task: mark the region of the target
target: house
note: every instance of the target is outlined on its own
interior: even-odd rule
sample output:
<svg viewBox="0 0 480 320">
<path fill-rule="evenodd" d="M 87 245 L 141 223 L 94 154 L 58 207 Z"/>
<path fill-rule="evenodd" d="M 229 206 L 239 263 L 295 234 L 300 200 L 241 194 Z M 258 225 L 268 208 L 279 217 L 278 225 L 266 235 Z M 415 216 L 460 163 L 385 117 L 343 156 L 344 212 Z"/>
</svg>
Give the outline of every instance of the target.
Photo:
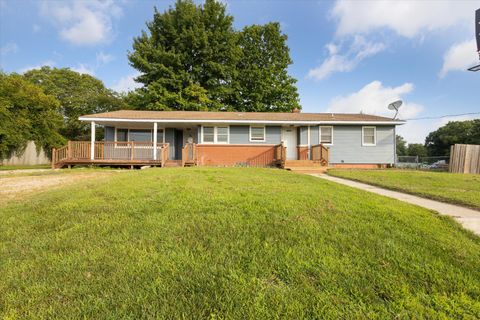
<svg viewBox="0 0 480 320">
<path fill-rule="evenodd" d="M 82 116 L 78 119 L 91 123 L 91 141 L 70 141 L 67 146 L 54 151 L 52 164 L 56 167 L 78 164 L 121 165 L 155 165 L 160 166 L 177 165 L 223 166 L 284 166 L 286 162 L 303 161 L 303 165 L 316 164 L 343 167 L 360 167 L 364 168 L 381 167 L 395 164 L 395 127 L 405 122 L 384 117 L 362 114 L 316 113 L 208 112 L 194 111 L 151 111 L 121 110 L 110 112 Z M 104 141 L 95 141 L 95 133 L 102 127 L 104 131 Z"/>
</svg>

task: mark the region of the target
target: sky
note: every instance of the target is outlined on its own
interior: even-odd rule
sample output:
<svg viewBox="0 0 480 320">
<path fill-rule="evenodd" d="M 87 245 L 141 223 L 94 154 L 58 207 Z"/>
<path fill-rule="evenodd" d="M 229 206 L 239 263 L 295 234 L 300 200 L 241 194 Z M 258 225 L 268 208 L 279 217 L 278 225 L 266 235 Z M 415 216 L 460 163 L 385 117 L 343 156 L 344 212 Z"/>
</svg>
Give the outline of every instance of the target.
<svg viewBox="0 0 480 320">
<path fill-rule="evenodd" d="M 357 112 L 393 117 L 394 113 L 386 108 L 389 103 L 399 99 L 403 100 L 399 118 L 410 119 L 469 113 L 478 114 L 436 119 L 410 120 L 397 131 L 410 143 L 423 143 L 427 134 L 450 121 L 480 118 L 480 72 L 468 72 L 466 68 L 480 63 L 474 39 L 474 11 L 480 7 L 480 0 L 460 1 L 344 1 L 282 1 L 264 0 L 257 1 L 223 0 L 234 19 L 234 27 L 239 30 L 248 25 L 275 21 L 281 24 L 282 30 L 288 37 L 288 44 L 293 62 L 288 71 L 296 80 L 303 112 Z M 140 35 L 147 21 L 152 20 L 155 5 L 160 12 L 173 5 L 175 1 L 131 0 L 105 1 L 75 0 L 56 1 L 0 0 L 0 68 L 5 72 L 22 72 L 45 65 L 70 68 L 78 72 L 91 74 L 103 81 L 106 86 L 117 91 L 128 91 L 140 86 L 133 79 L 139 74 L 128 63 L 127 54 L 131 48 L 133 38 Z"/>
</svg>

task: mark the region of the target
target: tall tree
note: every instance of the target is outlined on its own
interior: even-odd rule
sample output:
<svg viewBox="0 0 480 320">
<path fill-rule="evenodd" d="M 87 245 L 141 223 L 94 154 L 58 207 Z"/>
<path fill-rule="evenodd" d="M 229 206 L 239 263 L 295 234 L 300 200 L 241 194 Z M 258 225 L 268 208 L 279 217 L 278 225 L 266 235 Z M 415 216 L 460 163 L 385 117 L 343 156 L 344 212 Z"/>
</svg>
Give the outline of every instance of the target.
<svg viewBox="0 0 480 320">
<path fill-rule="evenodd" d="M 38 148 L 43 148 L 48 153 L 52 147 L 56 147 L 62 145 L 64 141 L 63 137 L 58 133 L 58 129 L 62 126 L 62 118 L 59 113 L 60 103 L 52 96 L 45 94 L 41 88 L 27 81 L 21 76 L 17 74 L 13 74 L 7 75 L 0 72 L 0 158 L 7 158 L 15 151 L 19 152 L 23 151 L 28 141 L 33 140 Z"/>
<path fill-rule="evenodd" d="M 236 78 L 237 82 L 236 99 L 234 103 L 236 109 L 242 111 L 269 111 L 286 112 L 291 111 L 296 108 L 300 109 L 297 90 L 295 86 L 296 80 L 288 75 L 288 67 L 292 62 L 289 53 L 289 49 L 286 43 L 287 36 L 281 33 L 280 27 L 280 23 L 269 23 L 264 25 L 254 25 L 245 27 L 239 37 L 239 44 L 242 50 L 242 57 L 237 65 L 238 75 Z"/>
<path fill-rule="evenodd" d="M 89 139 L 89 125 L 79 121 L 78 117 L 86 114 L 110 111 L 126 107 L 118 95 L 111 90 L 106 88 L 101 81 L 87 74 L 81 74 L 68 69 L 61 69 L 46 67 L 29 71 L 24 74 L 24 77 L 33 83 L 38 85 L 44 89 L 45 93 L 54 96 L 60 103 L 60 107 L 59 111 L 64 118 L 64 124 L 60 130 L 61 134 L 68 139 L 73 140 L 82 140 Z"/>
<path fill-rule="evenodd" d="M 480 144 L 480 118 L 475 120 L 461 121 L 452 121 L 432 132 L 428 135 L 425 142 L 425 146 L 429 155 L 432 156 L 448 156 L 450 153 L 450 146 L 454 144 Z"/>
<path fill-rule="evenodd" d="M 134 39 L 133 50 L 128 56 L 132 66 L 139 70 L 143 74 L 136 79 L 144 84 L 144 88 L 140 89 L 139 94 L 144 98 L 137 100 L 142 103 L 141 108 L 160 110 L 178 109 L 183 110 L 198 110 L 219 109 L 223 107 L 232 91 L 231 85 L 236 61 L 239 56 L 239 50 L 236 44 L 236 35 L 233 29 L 233 18 L 227 14 L 224 5 L 214 0 L 207 0 L 203 6 L 198 6 L 189 0 L 177 0 L 175 7 L 161 13 L 155 9 L 153 21 L 147 23 L 148 34 L 144 30 L 141 36 Z"/>
<path fill-rule="evenodd" d="M 178 0 L 174 6 L 162 13 L 155 10 L 153 20 L 147 23 L 147 30 L 134 40 L 133 51 L 129 53 L 128 57 L 132 66 L 142 73 L 136 80 L 145 85 L 127 98 L 141 109 L 164 110 L 232 110 L 255 111 L 288 111 L 299 107 L 297 93 L 294 79 L 288 76 L 287 69 L 291 61 L 286 43 L 286 36 L 281 34 L 279 25 L 274 23 L 246 28 L 241 32 L 236 32 L 233 27 L 233 17 L 227 14 L 225 5 L 218 1 L 208 0 L 202 5 L 197 5 L 190 0 Z"/>
<path fill-rule="evenodd" d="M 405 140 L 402 136 L 398 135 L 396 135 L 396 152 L 397 156 L 406 156 L 407 154 L 407 145 Z"/>
<path fill-rule="evenodd" d="M 424 145 L 420 143 L 415 143 L 411 144 L 408 144 L 407 153 L 408 156 L 412 156 L 425 157 L 427 156 L 427 151 Z"/>
</svg>

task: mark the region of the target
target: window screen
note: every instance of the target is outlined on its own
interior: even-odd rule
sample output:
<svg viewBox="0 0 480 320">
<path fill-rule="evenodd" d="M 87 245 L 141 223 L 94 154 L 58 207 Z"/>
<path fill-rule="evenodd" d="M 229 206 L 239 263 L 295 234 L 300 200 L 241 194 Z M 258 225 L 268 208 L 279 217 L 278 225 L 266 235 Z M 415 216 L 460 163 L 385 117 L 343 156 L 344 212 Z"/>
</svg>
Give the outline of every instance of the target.
<svg viewBox="0 0 480 320">
<path fill-rule="evenodd" d="M 250 127 L 250 140 L 253 141 L 265 141 L 265 127 L 252 127 L 254 126 Z"/>
<path fill-rule="evenodd" d="M 332 144 L 332 127 L 320 127 L 320 143 L 325 144 Z"/>
</svg>

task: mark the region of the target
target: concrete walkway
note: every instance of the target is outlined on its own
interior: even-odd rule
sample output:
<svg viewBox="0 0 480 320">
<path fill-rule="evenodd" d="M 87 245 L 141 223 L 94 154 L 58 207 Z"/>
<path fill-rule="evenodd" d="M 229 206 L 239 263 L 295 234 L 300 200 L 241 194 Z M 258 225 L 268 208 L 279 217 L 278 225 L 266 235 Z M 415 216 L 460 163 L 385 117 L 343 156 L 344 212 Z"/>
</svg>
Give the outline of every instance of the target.
<svg viewBox="0 0 480 320">
<path fill-rule="evenodd" d="M 460 206 L 445 203 L 395 191 L 393 191 L 378 187 L 350 180 L 331 176 L 324 174 L 310 174 L 310 175 L 349 186 L 371 192 L 423 207 L 432 210 L 434 210 L 443 215 L 451 216 L 461 224 L 465 228 L 479 235 L 480 235 L 480 211 L 478 211 Z"/>
</svg>

